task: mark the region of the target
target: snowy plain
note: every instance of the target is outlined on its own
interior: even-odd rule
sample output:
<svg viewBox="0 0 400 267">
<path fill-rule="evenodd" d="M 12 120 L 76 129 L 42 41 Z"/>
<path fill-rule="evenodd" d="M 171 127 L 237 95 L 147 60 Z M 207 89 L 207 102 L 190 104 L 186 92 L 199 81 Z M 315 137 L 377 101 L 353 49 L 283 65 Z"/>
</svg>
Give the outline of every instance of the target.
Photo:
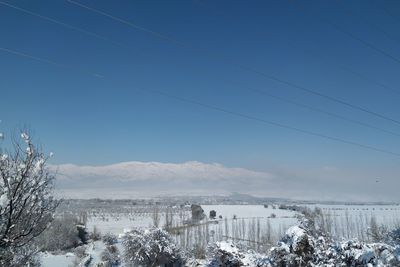
<svg viewBox="0 0 400 267">
<path fill-rule="evenodd" d="M 219 228 L 230 231 L 228 235 L 232 235 L 233 221 L 244 221 L 248 223 L 256 220 L 260 221 L 261 227 L 266 226 L 267 221 L 272 232 L 281 235 L 290 227 L 297 224 L 296 216 L 297 212 L 291 210 L 279 209 L 278 205 L 265 207 L 262 205 L 202 205 L 205 214 L 208 216 L 211 210 L 215 210 L 217 214 L 215 221 L 219 224 L 211 224 L 207 231 L 212 231 L 217 232 Z M 367 222 L 371 217 L 376 217 L 378 222 L 389 226 L 399 225 L 400 219 L 400 205 L 338 205 L 311 204 L 305 205 L 311 208 L 320 207 L 325 213 L 342 222 L 349 218 L 353 224 L 357 224 L 362 218 L 366 228 Z M 128 229 L 153 227 L 152 208 L 137 213 L 121 213 L 119 214 L 114 211 L 97 213 L 93 213 L 88 217 L 87 228 L 90 232 L 95 226 L 102 234 L 111 233 L 118 235 L 123 233 Z M 62 255 L 53 255 L 46 253 L 42 255 L 42 263 L 44 267 L 65 267 L 72 266 L 74 256 L 69 253 Z M 89 253 L 92 259 L 89 266 L 95 266 L 100 260 L 100 254 L 105 245 L 101 241 L 97 241 L 87 246 L 87 253 Z M 179 213 L 179 207 L 174 207 L 174 225 L 179 226 L 190 217 L 190 213 L 187 209 L 183 212 Z M 160 226 L 164 226 L 165 214 L 160 211 Z M 118 247 L 123 250 L 121 240 L 119 240 Z M 209 241 L 223 241 L 213 239 Z M 225 240 L 230 238 L 224 235 Z M 222 219 L 218 218 L 222 215 Z"/>
</svg>

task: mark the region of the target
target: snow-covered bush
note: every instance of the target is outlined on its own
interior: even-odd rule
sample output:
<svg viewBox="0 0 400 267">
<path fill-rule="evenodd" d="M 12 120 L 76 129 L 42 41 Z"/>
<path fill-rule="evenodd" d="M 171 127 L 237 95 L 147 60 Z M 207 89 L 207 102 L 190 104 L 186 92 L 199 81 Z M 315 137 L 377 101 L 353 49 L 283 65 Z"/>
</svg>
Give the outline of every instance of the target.
<svg viewBox="0 0 400 267">
<path fill-rule="evenodd" d="M 107 267 L 115 267 L 120 265 L 120 261 L 121 261 L 118 249 L 115 245 L 108 245 L 101 254 L 102 266 Z"/>
<path fill-rule="evenodd" d="M 83 245 L 83 246 L 76 247 L 74 251 L 75 257 L 73 261 L 72 265 L 76 267 L 85 267 L 89 266 L 92 260 L 92 256 L 91 255 L 87 253 L 87 246 Z"/>
<path fill-rule="evenodd" d="M 33 244 L 28 244 L 22 247 L 15 247 L 5 250 L 1 251 L 0 258 L 0 266 L 15 267 L 24 266 L 33 267 L 37 267 L 41 266 L 39 255 L 37 253 L 37 247 Z"/>
<path fill-rule="evenodd" d="M 207 267 L 218 267 L 222 266 L 229 267 L 249 266 L 258 267 L 264 267 L 271 266 L 271 262 L 270 258 L 266 255 L 262 255 L 255 252 L 251 250 L 245 251 L 235 244 L 226 240 L 221 242 L 217 242 L 213 244 L 209 247 L 209 260 L 206 264 Z"/>
<path fill-rule="evenodd" d="M 278 244 L 278 246 L 271 249 L 270 256 L 274 266 L 331 266 L 388 266 L 400 266 L 400 247 L 396 247 L 382 243 L 374 243 L 368 244 L 354 240 L 335 242 L 331 238 L 324 236 L 324 231 L 320 231 L 312 216 L 306 218 L 302 218 L 299 226 L 294 226 L 288 229 L 285 235 Z"/>
<path fill-rule="evenodd" d="M 118 241 L 117 236 L 114 234 L 110 233 L 106 233 L 103 237 L 102 239 L 105 244 L 108 245 L 113 245 L 117 243 Z"/>
<path fill-rule="evenodd" d="M 165 265 L 172 266 L 181 266 L 183 261 L 183 257 L 180 251 L 174 243 L 171 237 L 166 231 L 156 228 L 148 230 L 136 229 L 125 233 L 123 243 L 125 250 L 125 263 L 129 266 L 161 266 Z"/>
<path fill-rule="evenodd" d="M 388 234 L 388 229 L 383 225 L 378 225 L 378 224 L 375 217 L 371 217 L 368 229 L 367 230 L 367 234 L 373 242 L 381 242 L 385 240 L 387 238 Z"/>
<path fill-rule="evenodd" d="M 230 267 L 242 266 L 273 267 L 277 266 L 284 267 L 296 267 L 301 266 L 324 267 L 347 266 L 354 267 L 358 266 L 379 267 L 383 267 L 400 266 L 400 246 L 395 247 L 381 243 L 374 243 L 368 244 L 354 240 L 339 242 L 326 241 L 323 237 L 315 238 L 307 234 L 307 230 L 295 226 L 288 229 L 285 235 L 276 247 L 271 248 L 270 252 L 265 255 L 261 255 L 252 251 L 246 251 L 231 242 L 218 242 L 212 246 L 212 250 L 208 257 L 208 262 L 200 266 L 215 267 L 225 266 Z"/>
<path fill-rule="evenodd" d="M 348 240 L 331 246 L 331 249 L 335 251 L 331 256 L 330 262 L 334 263 L 341 266 L 367 266 L 369 263 L 369 266 L 400 266 L 400 258 L 398 254 L 396 257 L 396 248 L 382 243 L 376 243 L 368 244 L 354 240 Z"/>
<path fill-rule="evenodd" d="M 230 242 L 223 241 L 221 242 L 216 242 L 212 247 L 211 245 L 210 250 L 212 255 L 211 257 L 212 259 L 209 265 L 210 267 L 215 266 L 228 266 L 232 267 L 237 266 L 244 266 L 244 265 L 243 261 L 245 257 L 245 253 L 244 252 L 239 250 L 237 246 Z"/>
<path fill-rule="evenodd" d="M 309 235 L 308 235 L 306 230 L 300 226 L 294 226 L 289 228 L 286 232 L 284 236 L 278 244 L 278 246 L 271 249 L 271 257 L 276 265 L 281 266 L 303 266 L 313 258 L 315 247 L 315 240 Z"/>
<path fill-rule="evenodd" d="M 298 226 L 293 226 L 288 229 L 276 247 L 271 248 L 270 252 L 270 256 L 275 265 L 280 266 L 306 266 L 311 263 L 325 260 L 326 253 L 331 254 L 328 250 L 328 245 L 331 240 L 328 229 L 330 224 L 327 218 L 324 217 L 322 210 L 317 208 L 313 210 L 303 207 L 295 206 L 291 209 L 301 212 L 298 216 L 299 224 Z"/>
<path fill-rule="evenodd" d="M 204 259 L 206 256 L 207 250 L 208 249 L 200 244 L 194 244 L 192 248 L 190 250 L 189 254 L 198 259 Z"/>
<path fill-rule="evenodd" d="M 76 267 L 89 267 L 91 264 L 93 260 L 92 256 L 90 255 L 86 255 L 85 257 L 81 258 L 75 258 L 75 260 L 73 262 L 73 266 Z"/>
<path fill-rule="evenodd" d="M 312 210 L 312 209 L 305 207 L 301 207 L 295 206 L 300 213 L 297 217 L 299 221 L 301 228 L 306 231 L 308 235 L 318 238 L 319 237 L 323 237 L 326 239 L 331 240 L 330 231 L 332 220 L 328 217 L 326 217 L 321 209 L 317 207 Z"/>
<path fill-rule="evenodd" d="M 53 188 L 54 174 L 50 172 L 46 166 L 48 158 L 38 147 L 34 145 L 31 139 L 27 133 L 22 132 L 19 139 L 16 138 L 12 140 L 11 151 L 2 150 L 0 146 L 0 266 L 22 266 L 26 264 L 15 263 L 18 259 L 22 250 L 31 249 L 36 250 L 35 246 L 30 246 L 32 240 L 42 233 L 53 219 L 53 215 L 58 203 L 53 197 Z M 35 253 L 26 252 L 24 258 L 28 258 Z M 13 254 L 13 259 L 8 256 Z"/>
<path fill-rule="evenodd" d="M 64 215 L 60 218 L 56 218 L 51 224 L 49 228 L 45 230 L 41 236 L 39 236 L 37 242 L 42 251 L 49 251 L 64 250 L 76 247 L 77 246 L 82 243 L 79 237 L 78 232 L 77 226 L 77 221 L 75 217 L 71 215 Z"/>
<path fill-rule="evenodd" d="M 81 259 L 87 256 L 88 254 L 86 252 L 86 246 L 80 246 L 76 248 L 75 247 L 74 252 L 75 256 L 79 259 Z"/>
<path fill-rule="evenodd" d="M 388 232 L 387 234 L 386 241 L 390 244 L 391 244 L 395 246 L 400 246 L 400 227 L 394 229 L 393 230 Z"/>
</svg>

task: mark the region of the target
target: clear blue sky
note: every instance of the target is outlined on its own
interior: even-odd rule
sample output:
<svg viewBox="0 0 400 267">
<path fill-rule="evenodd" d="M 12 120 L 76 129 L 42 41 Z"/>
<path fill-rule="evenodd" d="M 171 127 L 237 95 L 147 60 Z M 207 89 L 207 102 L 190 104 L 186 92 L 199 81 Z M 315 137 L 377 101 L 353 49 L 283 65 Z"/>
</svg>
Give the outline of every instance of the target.
<svg viewBox="0 0 400 267">
<path fill-rule="evenodd" d="M 291 105 L 246 89 L 249 86 L 295 101 L 367 123 L 388 130 L 400 133 L 400 125 L 343 106 L 278 83 L 219 60 L 221 57 L 366 108 L 400 121 L 400 94 L 392 93 L 377 85 L 343 70 L 342 66 L 361 73 L 373 81 L 385 84 L 400 92 L 400 63 L 382 55 L 322 20 L 323 17 L 349 32 L 395 57 L 400 59 L 400 3 L 396 1 L 345 1 L 328 1 L 301 1 L 301 8 L 292 1 L 117 1 L 79 1 L 86 5 L 91 6 L 149 29 L 170 36 L 199 49 L 198 52 L 99 15 L 65 1 L 19 1 L 6 1 L 22 8 L 95 33 L 131 47 L 125 48 L 29 15 L 0 4 L 0 47 L 14 50 L 70 66 L 64 68 L 0 51 L 0 110 L 1 128 L 7 132 L 19 126 L 27 124 L 47 150 L 55 151 L 54 163 L 105 164 L 129 160 L 172 162 L 195 160 L 206 162 L 218 162 L 231 166 L 241 166 L 261 170 L 273 165 L 290 166 L 350 166 L 378 171 L 382 168 L 398 171 L 400 158 L 270 126 L 161 96 L 136 90 L 137 87 L 165 92 L 245 114 L 344 139 L 393 151 L 400 152 L 400 138 Z M 104 78 L 95 77 L 89 73 L 100 73 Z"/>
</svg>

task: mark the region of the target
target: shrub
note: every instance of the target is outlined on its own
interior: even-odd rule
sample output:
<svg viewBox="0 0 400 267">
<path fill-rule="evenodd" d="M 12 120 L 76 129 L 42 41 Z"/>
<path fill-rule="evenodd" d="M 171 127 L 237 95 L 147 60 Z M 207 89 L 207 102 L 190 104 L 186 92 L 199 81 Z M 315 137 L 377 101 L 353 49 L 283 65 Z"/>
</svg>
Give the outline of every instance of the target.
<svg viewBox="0 0 400 267">
<path fill-rule="evenodd" d="M 395 246 L 400 246 L 400 227 L 390 231 L 387 235 L 387 242 Z M 400 256 L 400 253 L 399 254 Z"/>
<path fill-rule="evenodd" d="M 375 217 L 371 217 L 369 226 L 367 231 L 367 235 L 370 237 L 373 242 L 380 242 L 384 240 L 388 235 L 388 230 L 382 224 L 381 226 L 379 225 L 378 224 Z"/>
<path fill-rule="evenodd" d="M 117 236 L 114 234 L 110 233 L 106 233 L 103 237 L 102 239 L 105 244 L 108 245 L 113 245 L 117 243 L 118 241 Z"/>
<path fill-rule="evenodd" d="M 74 252 L 75 256 L 79 259 L 81 259 L 87 256 L 86 249 L 86 247 L 85 246 L 82 246 L 75 248 Z"/>
<path fill-rule="evenodd" d="M 156 229 L 144 230 L 139 229 L 133 230 L 125 234 L 123 243 L 125 248 L 125 253 L 124 257 L 128 266 L 146 266 L 151 267 L 176 264 L 179 264 L 183 262 L 183 258 L 181 253 L 167 232 L 163 230 L 155 228 Z"/>
<path fill-rule="evenodd" d="M 267 256 L 263 256 L 252 251 L 245 251 L 239 247 L 235 244 L 225 241 L 217 242 L 209 247 L 210 260 L 207 266 L 209 267 L 224 266 L 229 267 L 252 266 L 262 267 L 273 266 L 270 260 Z"/>
<path fill-rule="evenodd" d="M 209 213 L 209 218 L 211 219 L 215 219 L 217 215 L 217 214 L 215 210 L 211 210 Z"/>
<path fill-rule="evenodd" d="M 46 251 L 66 250 L 67 249 L 73 248 L 82 243 L 78 235 L 78 230 L 76 226 L 76 218 L 71 215 L 64 215 L 60 218 L 57 218 L 53 221 L 48 229 L 40 236 L 36 242 L 39 246 L 41 250 Z"/>
<path fill-rule="evenodd" d="M 212 258 L 210 266 L 242 266 L 244 265 L 242 260 L 246 256 L 244 256 L 243 252 L 242 252 L 238 250 L 240 249 L 233 244 L 228 242 L 223 241 L 221 242 L 216 242 L 213 247 L 212 245 L 210 248 L 212 254 Z"/>
<path fill-rule="evenodd" d="M 206 248 L 199 244 L 195 244 L 191 250 L 190 253 L 190 255 L 194 256 L 197 259 L 204 259 L 206 256 Z"/>
<path fill-rule="evenodd" d="M 89 239 L 89 235 L 88 233 L 85 225 L 78 224 L 76 227 L 77 227 L 78 235 L 79 238 L 83 244 L 87 244 L 87 242 Z"/>
<path fill-rule="evenodd" d="M 104 267 L 111 267 L 118 266 L 120 263 L 120 257 L 118 249 L 115 245 L 108 245 L 101 254 L 101 259 Z"/>
</svg>

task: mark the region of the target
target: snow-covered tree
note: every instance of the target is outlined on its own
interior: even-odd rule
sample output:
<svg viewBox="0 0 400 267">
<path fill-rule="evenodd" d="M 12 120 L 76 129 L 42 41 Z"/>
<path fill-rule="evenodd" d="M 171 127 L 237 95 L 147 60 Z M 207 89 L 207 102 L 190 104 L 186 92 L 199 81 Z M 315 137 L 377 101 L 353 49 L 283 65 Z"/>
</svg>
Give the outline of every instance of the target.
<svg viewBox="0 0 400 267">
<path fill-rule="evenodd" d="M 156 228 L 148 230 L 135 229 L 127 233 L 126 232 L 123 243 L 125 248 L 125 263 L 129 266 L 146 266 L 150 267 L 161 266 L 182 266 L 181 263 L 183 262 L 182 255 L 170 236 L 166 231 Z"/>
<path fill-rule="evenodd" d="M 29 135 L 25 132 L 21 132 L 20 138 L 14 138 L 11 143 L 11 150 L 0 149 L 0 266 L 13 266 L 13 264 L 20 266 L 24 266 L 33 253 L 24 251 L 31 245 L 33 239 L 41 234 L 47 227 L 52 220 L 54 212 L 59 202 L 53 198 L 53 188 L 54 174 L 50 172 L 46 166 L 46 162 L 51 155 L 47 156 L 38 147 L 34 145 Z M 21 250 L 26 257 L 21 257 Z"/>
</svg>

